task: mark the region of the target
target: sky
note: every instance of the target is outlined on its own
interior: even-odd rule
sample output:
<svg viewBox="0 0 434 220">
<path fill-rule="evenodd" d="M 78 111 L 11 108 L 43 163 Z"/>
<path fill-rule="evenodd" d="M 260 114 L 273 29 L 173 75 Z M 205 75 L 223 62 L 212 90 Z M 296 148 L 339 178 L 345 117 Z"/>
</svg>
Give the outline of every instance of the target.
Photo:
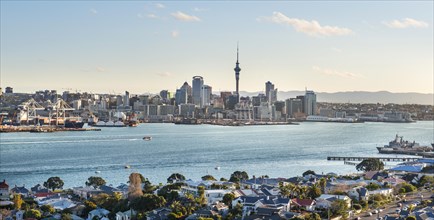
<svg viewBox="0 0 434 220">
<path fill-rule="evenodd" d="M 13 87 L 15 92 L 31 92 L 48 89 L 67 90 L 97 93 L 122 93 L 127 90 L 135 94 L 156 93 L 164 89 L 174 91 L 186 81 L 191 85 L 192 77 L 198 75 L 203 76 L 205 84 L 212 86 L 213 91 L 234 91 L 236 52 L 239 44 L 240 80 L 240 91 L 265 91 L 265 82 L 271 81 L 279 91 L 304 90 L 305 88 L 319 92 L 358 91 L 380 91 L 433 93 L 434 88 L 433 1 L 256 1 L 164 1 L 160 2 L 138 1 L 1 1 L 0 54 L 0 85 L 3 89 L 8 86 Z"/>
</svg>

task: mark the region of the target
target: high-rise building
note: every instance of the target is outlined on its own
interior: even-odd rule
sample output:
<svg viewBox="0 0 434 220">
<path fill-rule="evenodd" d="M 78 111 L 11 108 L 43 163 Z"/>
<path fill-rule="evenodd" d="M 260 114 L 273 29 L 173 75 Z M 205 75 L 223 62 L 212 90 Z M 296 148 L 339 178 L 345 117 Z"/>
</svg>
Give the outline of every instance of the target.
<svg viewBox="0 0 434 220">
<path fill-rule="evenodd" d="M 274 84 L 273 84 L 269 81 L 265 83 L 265 91 L 267 99 L 267 101 L 271 104 L 275 101 L 277 100 L 277 90 L 274 89 Z"/>
<path fill-rule="evenodd" d="M 197 105 L 195 106 L 200 106 L 201 104 L 201 99 L 202 95 L 201 91 L 204 84 L 203 77 L 199 76 L 194 76 L 193 79 L 192 84 L 192 88 L 193 104 Z"/>
<path fill-rule="evenodd" d="M 161 90 L 160 93 L 160 97 L 165 100 L 169 99 L 169 94 L 168 90 Z"/>
<path fill-rule="evenodd" d="M 303 112 L 303 103 L 301 99 L 295 98 L 290 98 L 285 101 L 286 109 L 287 118 L 295 118 L 294 114 L 299 113 Z"/>
<path fill-rule="evenodd" d="M 239 101 L 240 96 L 239 93 L 239 76 L 241 69 L 239 66 L 239 49 L 237 44 L 237 56 L 236 67 L 234 68 L 236 81 L 236 94 L 235 94 L 237 97 L 237 104 Z"/>
<path fill-rule="evenodd" d="M 8 94 L 12 94 L 13 92 L 13 88 L 11 87 L 6 87 L 5 89 L 5 93 Z"/>
<path fill-rule="evenodd" d="M 202 88 L 202 92 L 201 92 L 202 97 L 201 102 L 201 107 L 208 106 L 211 104 L 212 87 L 207 85 L 203 85 Z"/>
<path fill-rule="evenodd" d="M 306 91 L 304 98 L 304 105 L 305 113 L 307 116 L 312 115 L 316 115 L 317 106 L 316 105 L 316 95 L 313 91 L 307 90 Z"/>
<path fill-rule="evenodd" d="M 123 101 L 124 107 L 126 107 L 130 105 L 129 103 L 131 102 L 129 102 L 130 96 L 128 91 L 125 91 L 124 100 Z"/>
</svg>

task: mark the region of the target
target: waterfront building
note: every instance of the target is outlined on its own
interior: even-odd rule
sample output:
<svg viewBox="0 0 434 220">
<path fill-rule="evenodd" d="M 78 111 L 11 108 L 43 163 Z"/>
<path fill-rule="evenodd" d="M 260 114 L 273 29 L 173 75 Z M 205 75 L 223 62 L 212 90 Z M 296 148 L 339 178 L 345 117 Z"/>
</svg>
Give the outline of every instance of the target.
<svg viewBox="0 0 434 220">
<path fill-rule="evenodd" d="M 141 103 L 145 105 L 149 103 L 149 95 L 141 95 L 140 94 L 139 99 L 141 102 Z"/>
<path fill-rule="evenodd" d="M 82 107 L 82 100 L 80 99 L 76 100 L 74 100 L 73 103 L 73 108 L 76 110 L 80 110 Z"/>
<path fill-rule="evenodd" d="M 168 115 L 174 115 L 175 111 L 175 106 L 171 105 L 160 105 L 159 108 L 159 115 L 165 116 Z"/>
<path fill-rule="evenodd" d="M 181 88 L 176 90 L 175 99 L 176 104 L 186 104 L 188 99 L 187 91 L 184 89 Z"/>
<path fill-rule="evenodd" d="M 235 105 L 235 110 L 237 113 L 237 120 L 252 120 L 253 118 L 253 106 L 248 102 L 241 101 Z"/>
<path fill-rule="evenodd" d="M 320 108 L 319 111 L 319 115 L 322 116 L 330 118 L 334 118 L 336 115 L 336 111 L 332 109 L 324 108 Z"/>
<path fill-rule="evenodd" d="M 207 85 L 203 85 L 201 91 L 201 96 L 202 94 L 201 101 L 201 107 L 207 106 L 211 104 L 212 88 L 212 87 Z"/>
<path fill-rule="evenodd" d="M 255 106 L 261 106 L 259 105 L 263 102 L 267 102 L 267 96 L 264 94 L 258 94 L 258 96 L 253 96 L 252 99 L 252 105 Z"/>
<path fill-rule="evenodd" d="M 307 116 L 312 115 L 316 115 L 317 107 L 316 99 L 316 95 L 313 91 L 307 90 L 306 91 L 304 98 L 304 107 L 305 113 Z"/>
<path fill-rule="evenodd" d="M 194 116 L 195 109 L 195 105 L 193 104 L 180 104 L 179 107 L 179 115 L 183 117 L 191 118 L 192 116 L 194 119 L 195 115 Z"/>
<path fill-rule="evenodd" d="M 118 107 L 123 105 L 123 97 L 119 95 L 117 96 L 116 97 L 116 106 Z"/>
<path fill-rule="evenodd" d="M 171 98 L 169 97 L 170 95 L 168 91 L 169 90 L 161 90 L 160 92 L 160 96 L 163 100 L 167 100 Z"/>
<path fill-rule="evenodd" d="M 239 49 L 237 44 L 237 59 L 235 69 L 234 67 L 236 82 L 236 103 L 240 102 L 239 101 L 240 96 L 239 93 L 239 77 L 241 69 L 239 66 Z"/>
<path fill-rule="evenodd" d="M 238 96 L 235 94 L 228 96 L 225 103 L 225 109 L 231 110 L 235 109 L 235 105 L 237 104 L 239 100 L 238 101 Z"/>
<path fill-rule="evenodd" d="M 123 103 L 124 107 L 130 106 L 130 101 L 129 103 L 130 95 L 128 91 L 125 91 L 125 94 L 123 99 Z"/>
<path fill-rule="evenodd" d="M 197 105 L 195 106 L 199 106 L 201 105 L 201 101 L 202 95 L 201 91 L 204 84 L 204 82 L 203 77 L 199 76 L 194 76 L 193 79 L 192 84 L 192 88 L 193 104 Z"/>
<path fill-rule="evenodd" d="M 303 103 L 301 99 L 295 98 L 290 98 L 285 101 L 287 118 L 296 118 L 295 115 L 301 113 L 302 113 L 303 105 Z"/>
<path fill-rule="evenodd" d="M 286 113 L 285 102 L 283 101 L 276 101 L 274 104 L 276 110 L 276 114 L 285 115 L 286 115 Z M 281 117 L 277 117 L 275 118 L 279 118 Z"/>
</svg>

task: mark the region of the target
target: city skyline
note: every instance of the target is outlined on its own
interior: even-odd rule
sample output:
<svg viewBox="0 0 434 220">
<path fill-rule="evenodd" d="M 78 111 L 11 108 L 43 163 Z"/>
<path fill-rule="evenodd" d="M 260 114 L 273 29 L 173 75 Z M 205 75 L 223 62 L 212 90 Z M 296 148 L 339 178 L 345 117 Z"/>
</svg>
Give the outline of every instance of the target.
<svg viewBox="0 0 434 220">
<path fill-rule="evenodd" d="M 243 70 L 240 76 L 240 91 L 264 91 L 264 83 L 271 80 L 280 91 L 311 89 L 320 92 L 357 91 L 379 91 L 433 93 L 433 2 L 235 2 L 124 2 L 21 2 L 1 1 L 1 88 L 12 86 L 16 92 L 33 92 L 44 88 L 62 90 L 70 89 L 99 93 L 121 92 L 127 90 L 134 94 L 156 93 L 164 89 L 174 92 L 185 82 L 191 84 L 193 76 L 202 76 L 205 84 L 212 86 L 214 91 L 235 91 L 234 65 L 237 60 L 237 42 L 239 41 L 239 63 Z M 339 13 L 331 12 L 339 7 Z"/>
</svg>

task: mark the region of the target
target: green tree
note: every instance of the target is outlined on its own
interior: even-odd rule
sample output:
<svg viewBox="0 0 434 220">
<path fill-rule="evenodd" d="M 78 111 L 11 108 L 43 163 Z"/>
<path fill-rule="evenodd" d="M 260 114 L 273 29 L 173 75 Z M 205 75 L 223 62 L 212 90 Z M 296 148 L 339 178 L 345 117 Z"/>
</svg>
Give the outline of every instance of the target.
<svg viewBox="0 0 434 220">
<path fill-rule="evenodd" d="M 233 206 L 231 205 L 233 200 L 235 199 L 235 195 L 232 193 L 227 193 L 223 196 L 223 200 L 222 200 L 224 204 L 225 204 L 229 207 Z"/>
<path fill-rule="evenodd" d="M 367 158 L 369 159 L 364 159 L 362 162 L 355 166 L 358 171 L 363 171 L 365 172 L 370 171 L 374 171 L 383 170 L 384 168 L 384 163 L 377 158 Z"/>
<path fill-rule="evenodd" d="M 313 185 L 308 188 L 307 198 L 308 197 L 312 199 L 313 199 L 317 198 L 321 196 L 321 190 L 317 185 Z"/>
<path fill-rule="evenodd" d="M 58 177 L 50 177 L 47 181 L 42 184 L 47 188 L 52 189 L 54 191 L 56 189 L 62 189 L 64 184 L 63 180 Z"/>
<path fill-rule="evenodd" d="M 43 205 L 39 208 L 45 213 L 49 213 L 51 214 L 55 212 L 55 210 L 53 206 L 49 205 Z"/>
<path fill-rule="evenodd" d="M 97 208 L 97 206 L 94 202 L 87 200 L 85 200 L 83 204 L 84 204 L 85 208 L 83 210 L 83 215 L 86 216 L 87 216 L 89 212 Z"/>
<path fill-rule="evenodd" d="M 144 195 L 137 198 L 131 201 L 130 207 L 135 210 L 139 212 L 145 212 L 153 210 L 164 206 L 166 202 L 166 200 L 161 196 L 156 195 L 152 194 L 144 194 Z"/>
<path fill-rule="evenodd" d="M 309 175 L 316 175 L 316 173 L 315 172 L 311 170 L 309 170 L 305 171 L 302 175 L 303 177 Z"/>
<path fill-rule="evenodd" d="M 42 216 L 40 211 L 36 209 L 31 209 L 29 210 L 24 213 L 24 217 L 27 218 L 31 218 L 40 219 Z"/>
<path fill-rule="evenodd" d="M 402 189 L 406 190 L 403 192 L 406 193 L 417 191 L 417 188 L 411 184 L 407 183 L 403 183 L 401 186 L 400 192 L 401 194 L 401 189 Z"/>
<path fill-rule="evenodd" d="M 354 204 L 352 205 L 353 209 L 357 210 L 361 210 L 362 208 L 363 207 L 359 204 Z"/>
<path fill-rule="evenodd" d="M 375 183 L 371 183 L 373 182 L 369 183 L 370 184 L 365 187 L 365 188 L 371 191 L 376 190 L 381 188 L 381 186 Z"/>
<path fill-rule="evenodd" d="M 204 175 L 206 176 L 202 176 L 201 179 L 204 181 L 211 180 L 212 181 L 216 181 L 216 179 L 211 175 Z"/>
<path fill-rule="evenodd" d="M 61 220 L 72 220 L 72 215 L 68 213 L 62 213 L 61 216 Z"/>
<path fill-rule="evenodd" d="M 224 182 L 228 181 L 226 178 L 222 177 L 221 176 L 220 181 L 224 181 Z"/>
<path fill-rule="evenodd" d="M 167 182 L 170 183 L 174 183 L 180 181 L 185 181 L 186 179 L 184 175 L 177 173 L 173 173 L 172 175 L 167 178 Z"/>
<path fill-rule="evenodd" d="M 321 188 L 321 192 L 324 193 L 325 193 L 325 187 L 326 189 L 327 182 L 326 178 L 323 177 L 319 179 L 319 185 Z"/>
<path fill-rule="evenodd" d="M 19 210 L 21 209 L 22 205 L 25 202 L 22 199 L 20 194 L 14 194 L 13 197 L 14 209 Z"/>
<path fill-rule="evenodd" d="M 198 193 L 197 204 L 203 207 L 206 206 L 207 202 L 207 200 L 205 196 L 205 187 L 203 186 L 199 186 L 198 189 Z"/>
<path fill-rule="evenodd" d="M 304 219 L 307 220 L 321 220 L 321 216 L 317 213 L 309 213 L 305 215 Z"/>
<path fill-rule="evenodd" d="M 416 220 L 416 217 L 414 216 L 409 216 L 405 219 L 408 220 Z"/>
<path fill-rule="evenodd" d="M 93 186 L 95 189 L 100 187 L 101 186 L 106 184 L 106 182 L 102 177 L 92 176 L 90 177 L 89 177 L 85 184 L 87 185 L 85 186 Z"/>
<path fill-rule="evenodd" d="M 229 180 L 231 182 L 237 182 L 237 183 L 241 181 L 249 179 L 248 174 L 244 171 L 235 171 L 231 176 Z"/>
<path fill-rule="evenodd" d="M 331 204 L 331 208 L 332 216 L 341 216 L 345 219 L 346 219 L 348 215 L 347 208 L 347 203 L 343 200 L 336 200 Z"/>
</svg>

